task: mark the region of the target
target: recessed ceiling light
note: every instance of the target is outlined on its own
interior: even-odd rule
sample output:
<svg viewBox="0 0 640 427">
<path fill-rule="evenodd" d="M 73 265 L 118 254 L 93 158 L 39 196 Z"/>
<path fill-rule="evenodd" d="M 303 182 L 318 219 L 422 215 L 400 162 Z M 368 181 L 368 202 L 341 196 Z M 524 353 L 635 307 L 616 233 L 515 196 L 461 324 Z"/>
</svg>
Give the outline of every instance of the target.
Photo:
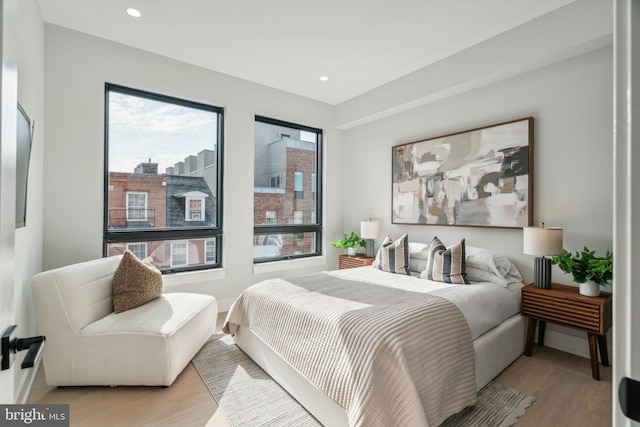
<svg viewBox="0 0 640 427">
<path fill-rule="evenodd" d="M 126 10 L 127 14 L 135 18 L 137 18 L 141 17 L 141 12 L 138 10 L 134 8 L 127 8 Z"/>
<path fill-rule="evenodd" d="M 321 76 L 320 79 L 322 81 L 327 81 L 329 78 L 326 76 Z"/>
</svg>

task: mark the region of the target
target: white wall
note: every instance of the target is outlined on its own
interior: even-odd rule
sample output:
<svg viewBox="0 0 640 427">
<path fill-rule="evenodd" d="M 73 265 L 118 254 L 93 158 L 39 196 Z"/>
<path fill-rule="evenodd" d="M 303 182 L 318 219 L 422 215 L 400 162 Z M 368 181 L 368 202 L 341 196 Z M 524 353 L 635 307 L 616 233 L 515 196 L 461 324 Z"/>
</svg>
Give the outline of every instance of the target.
<svg viewBox="0 0 640 427">
<path fill-rule="evenodd" d="M 371 216 L 381 220 L 382 237 L 388 233 L 395 238 L 408 231 L 410 240 L 429 242 L 435 234 L 448 246 L 465 237 L 467 245 L 483 247 L 507 254 L 516 262 L 527 283 L 532 280 L 533 258 L 522 253 L 522 230 L 435 226 L 391 225 L 391 146 L 530 116 L 534 116 L 534 191 L 533 202 L 534 224 L 542 220 L 548 226 L 564 227 L 564 247 L 572 251 L 579 250 L 586 245 L 599 253 L 612 249 L 612 48 L 610 44 L 530 71 L 433 101 L 397 114 L 352 127 L 345 131 L 345 167 L 350 161 L 363 162 L 367 167 L 345 169 L 344 223 L 347 230 L 359 228 L 359 221 Z M 546 341 L 548 345 L 587 356 L 586 334 L 549 325 Z M 553 281 L 559 283 L 574 284 L 570 278 L 554 266 Z M 473 67 L 472 50 L 466 53 L 468 67 Z M 451 59 L 452 63 L 460 64 L 460 57 Z M 363 109 L 362 117 L 372 113 Z M 445 59 L 438 67 L 447 67 Z"/>
<path fill-rule="evenodd" d="M 47 139 L 45 150 L 44 235 L 44 268 L 48 269 L 102 256 L 104 153 L 104 83 L 108 82 L 209 104 L 225 108 L 224 244 L 223 271 L 190 273 L 164 278 L 169 290 L 202 292 L 216 296 L 224 307 L 246 287 L 266 277 L 337 268 L 337 252 L 329 249 L 326 257 L 281 263 L 287 270 L 274 265 L 255 268 L 262 273 L 254 274 L 252 258 L 253 210 L 253 172 L 254 118 L 256 114 L 324 129 L 325 168 L 324 217 L 326 225 L 325 246 L 342 233 L 342 193 L 341 189 L 342 153 L 341 132 L 333 128 L 333 110 L 329 105 L 97 38 L 47 24 L 45 28 Z"/>
<path fill-rule="evenodd" d="M 534 222 L 543 221 L 549 226 L 564 227 L 564 247 L 578 251 L 584 244 L 599 251 L 612 248 L 612 194 L 611 190 L 612 156 L 612 95 L 611 91 L 612 71 L 611 47 L 608 47 L 516 77 L 345 131 L 345 159 L 359 159 L 367 152 L 367 168 L 345 168 L 345 228 L 357 229 L 360 220 L 372 216 L 381 220 L 382 232 L 397 236 L 406 230 L 412 239 L 429 242 L 435 234 L 448 243 L 465 237 L 468 245 L 481 246 L 509 254 L 529 281 L 532 277 L 533 258 L 522 253 L 522 231 L 513 229 L 493 229 L 462 227 L 391 225 L 391 146 L 403 143 L 530 116 L 534 116 Z M 570 277 L 554 271 L 554 281 L 571 283 Z M 362 188 L 372 189 L 365 193 Z"/>
</svg>

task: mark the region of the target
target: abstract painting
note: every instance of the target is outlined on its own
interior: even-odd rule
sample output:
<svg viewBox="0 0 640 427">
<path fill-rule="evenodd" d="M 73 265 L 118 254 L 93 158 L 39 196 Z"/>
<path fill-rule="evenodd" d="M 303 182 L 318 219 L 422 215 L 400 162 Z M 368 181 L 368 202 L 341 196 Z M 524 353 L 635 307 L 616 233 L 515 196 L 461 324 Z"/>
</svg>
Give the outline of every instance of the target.
<svg viewBox="0 0 640 427">
<path fill-rule="evenodd" d="M 411 224 L 519 228 L 532 225 L 533 213 L 532 203 L 533 185 L 533 117 L 522 119 L 409 143 L 392 147 L 392 224 Z"/>
</svg>

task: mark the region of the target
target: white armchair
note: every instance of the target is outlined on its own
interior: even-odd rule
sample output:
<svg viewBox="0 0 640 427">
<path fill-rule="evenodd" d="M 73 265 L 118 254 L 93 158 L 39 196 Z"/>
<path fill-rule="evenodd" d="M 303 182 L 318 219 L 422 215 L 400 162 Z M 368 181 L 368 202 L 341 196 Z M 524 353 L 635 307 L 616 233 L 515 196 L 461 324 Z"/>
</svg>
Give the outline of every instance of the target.
<svg viewBox="0 0 640 427">
<path fill-rule="evenodd" d="M 113 311 L 112 278 L 121 257 L 109 257 L 72 265 L 41 273 L 33 277 L 32 288 L 39 334 L 47 336 L 42 354 L 47 384 L 59 386 L 100 385 L 126 385 L 169 386 L 215 330 L 218 311 L 216 299 L 206 295 L 183 293 L 165 293 L 160 297 L 139 307 L 117 314 Z"/>
</svg>

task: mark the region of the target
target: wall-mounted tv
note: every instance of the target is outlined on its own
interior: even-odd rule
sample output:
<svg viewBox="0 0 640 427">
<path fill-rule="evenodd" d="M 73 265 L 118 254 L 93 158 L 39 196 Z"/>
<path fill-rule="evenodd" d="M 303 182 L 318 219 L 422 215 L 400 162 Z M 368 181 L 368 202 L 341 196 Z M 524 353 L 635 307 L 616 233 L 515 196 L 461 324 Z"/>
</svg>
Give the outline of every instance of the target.
<svg viewBox="0 0 640 427">
<path fill-rule="evenodd" d="M 24 227 L 26 223 L 27 193 L 28 172 L 33 133 L 33 123 L 25 111 L 20 104 L 18 104 L 17 125 L 17 142 L 16 165 L 16 228 Z"/>
</svg>

